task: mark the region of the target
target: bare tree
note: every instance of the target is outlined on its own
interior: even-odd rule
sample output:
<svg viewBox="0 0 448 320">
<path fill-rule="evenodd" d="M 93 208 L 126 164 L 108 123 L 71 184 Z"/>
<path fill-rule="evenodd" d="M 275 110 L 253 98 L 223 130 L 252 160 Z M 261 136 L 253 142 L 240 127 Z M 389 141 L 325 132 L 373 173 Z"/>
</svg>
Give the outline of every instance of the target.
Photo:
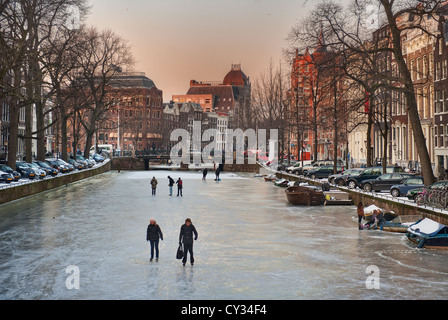
<svg viewBox="0 0 448 320">
<path fill-rule="evenodd" d="M 92 27 L 84 31 L 82 38 L 83 46 L 77 51 L 79 68 L 78 69 L 73 84 L 76 88 L 82 100 L 81 104 L 76 107 L 79 108 L 78 114 L 81 115 L 78 119 L 84 128 L 86 135 L 86 144 L 83 156 L 88 157 L 94 135 L 98 128 L 99 122 L 103 121 L 108 112 L 113 105 L 113 100 L 108 97 L 108 94 L 113 77 L 118 74 L 124 69 L 131 68 L 134 62 L 130 47 L 126 41 L 110 30 L 100 31 Z"/>
<path fill-rule="evenodd" d="M 283 159 L 284 152 L 286 151 L 286 145 L 285 137 L 290 125 L 288 114 L 288 109 L 289 101 L 286 95 L 287 93 L 286 74 L 283 70 L 281 64 L 276 69 L 271 59 L 268 69 L 263 73 L 259 77 L 255 82 L 252 97 L 252 104 L 254 108 L 252 115 L 256 119 L 256 123 L 259 128 L 263 128 L 269 131 L 269 129 L 277 129 L 279 136 L 279 154 L 281 159 Z"/>
</svg>

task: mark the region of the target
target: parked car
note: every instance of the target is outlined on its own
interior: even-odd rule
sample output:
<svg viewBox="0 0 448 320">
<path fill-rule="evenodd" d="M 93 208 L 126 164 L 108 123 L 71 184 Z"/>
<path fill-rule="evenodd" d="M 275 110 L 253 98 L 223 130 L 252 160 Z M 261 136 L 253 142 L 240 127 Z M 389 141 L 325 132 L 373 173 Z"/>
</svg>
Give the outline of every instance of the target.
<svg viewBox="0 0 448 320">
<path fill-rule="evenodd" d="M 332 166 L 334 165 L 334 161 L 332 160 L 316 160 L 318 161 L 314 161 L 310 163 L 314 165 L 315 166 Z M 337 160 L 337 166 L 343 166 L 343 162 L 341 160 Z"/>
<path fill-rule="evenodd" d="M 2 171 L 0 169 L 0 182 L 9 183 L 10 183 L 15 180 L 14 179 L 13 175 L 10 173 L 6 173 L 8 172 Z"/>
<path fill-rule="evenodd" d="M 84 170 L 85 169 L 89 168 L 89 165 L 87 161 L 81 156 L 78 157 L 78 155 L 75 161 L 83 165 Z"/>
<path fill-rule="evenodd" d="M 85 159 L 87 160 L 87 161 L 93 165 L 91 166 L 95 166 L 96 165 L 96 161 L 91 157 Z M 277 170 L 282 170 L 281 168 L 283 167 L 280 167 L 284 165 L 282 165 L 278 167 Z"/>
<path fill-rule="evenodd" d="M 72 171 L 76 168 L 73 165 L 67 162 L 62 159 L 57 159 L 56 161 L 62 164 L 63 165 L 64 165 L 70 170 L 68 171 Z"/>
<path fill-rule="evenodd" d="M 317 165 L 309 164 L 307 164 L 302 167 L 300 166 L 292 169 L 291 172 L 293 174 L 301 175 L 305 175 L 307 171 L 314 169 L 318 167 Z"/>
<path fill-rule="evenodd" d="M 327 178 L 334 173 L 334 167 L 332 166 L 321 166 L 314 169 L 308 171 L 305 176 L 309 178 L 313 179 L 320 178 L 318 179 Z M 339 174 L 343 171 L 343 168 L 339 166 L 336 169 Z"/>
<path fill-rule="evenodd" d="M 401 182 L 401 184 L 394 185 L 390 188 L 390 192 L 392 196 L 396 197 L 400 197 L 406 195 L 409 190 L 417 188 L 422 187 L 424 186 L 424 182 L 422 177 L 418 176 L 415 176 L 408 178 Z"/>
<path fill-rule="evenodd" d="M 353 169 L 348 169 L 342 172 L 343 173 L 333 174 L 328 177 L 328 179 L 329 183 L 333 183 L 340 186 L 345 186 L 345 182 L 348 175 L 352 174 L 356 174 L 364 170 L 363 168 L 351 168 Z"/>
<path fill-rule="evenodd" d="M 65 173 L 69 172 L 69 168 L 61 163 L 56 160 L 58 159 L 46 159 L 46 161 L 51 167 L 56 169 L 61 173 Z"/>
<path fill-rule="evenodd" d="M 362 181 L 370 179 L 375 179 L 381 175 L 383 174 L 383 169 L 380 165 L 376 167 L 372 167 L 366 168 L 362 171 L 357 174 L 351 175 L 349 175 L 346 179 L 346 184 L 349 188 L 353 189 L 357 187 L 361 184 Z M 391 167 L 386 167 L 386 173 L 393 173 L 397 172 L 398 173 L 403 172 L 403 168 L 398 166 L 389 166 Z"/>
<path fill-rule="evenodd" d="M 16 170 L 20 173 L 22 178 L 24 178 L 33 179 L 37 177 L 35 170 L 31 167 L 25 162 L 16 162 Z"/>
<path fill-rule="evenodd" d="M 92 156 L 95 161 L 98 162 L 103 162 L 105 159 L 102 155 L 98 154 L 93 154 Z"/>
<path fill-rule="evenodd" d="M 302 165 L 301 162 L 297 162 L 293 165 L 291 165 L 284 170 L 288 173 L 292 173 L 292 171 L 296 168 L 300 167 Z"/>
<path fill-rule="evenodd" d="M 39 177 L 41 179 L 45 178 L 47 175 L 46 170 L 42 169 L 40 166 L 35 163 L 27 163 L 29 166 L 35 170 L 37 177 Z"/>
<path fill-rule="evenodd" d="M 58 174 L 58 170 L 54 168 L 53 168 L 47 163 L 43 161 L 35 160 L 37 161 L 32 161 L 35 163 L 42 169 L 46 171 L 48 177 L 49 176 L 55 176 Z"/>
<path fill-rule="evenodd" d="M 0 170 L 13 175 L 14 181 L 19 181 L 20 177 L 21 179 L 21 175 L 18 171 L 14 170 L 10 167 L 5 164 L 0 164 Z"/>
<path fill-rule="evenodd" d="M 406 195 L 406 197 L 410 200 L 415 200 L 415 196 L 424 189 L 423 188 L 422 186 L 421 188 L 417 188 L 409 190 Z M 431 189 L 448 187 L 448 180 L 444 180 L 436 182 L 430 186 L 428 187 Z"/>
<path fill-rule="evenodd" d="M 69 159 L 68 162 L 69 164 L 73 165 L 75 169 L 81 170 L 84 169 L 84 165 L 82 163 L 78 162 L 77 161 L 73 159 Z"/>
<path fill-rule="evenodd" d="M 92 166 L 94 165 L 82 156 L 80 155 L 76 155 L 76 161 L 85 161 L 87 164 L 88 168 L 94 167 Z"/>
<path fill-rule="evenodd" d="M 413 174 L 405 173 L 386 173 L 381 175 L 375 179 L 368 179 L 361 182 L 359 186 L 365 191 L 369 192 L 374 191 L 379 192 L 385 190 L 389 191 L 392 186 L 396 184 L 400 184 L 404 180 L 413 176 Z"/>
</svg>

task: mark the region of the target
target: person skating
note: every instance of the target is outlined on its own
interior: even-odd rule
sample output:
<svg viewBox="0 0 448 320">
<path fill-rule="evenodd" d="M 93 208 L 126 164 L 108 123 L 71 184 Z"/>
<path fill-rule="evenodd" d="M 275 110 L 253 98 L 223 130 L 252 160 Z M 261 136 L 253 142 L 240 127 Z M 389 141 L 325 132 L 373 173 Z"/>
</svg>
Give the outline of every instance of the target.
<svg viewBox="0 0 448 320">
<path fill-rule="evenodd" d="M 179 237 L 179 245 L 183 245 L 184 255 L 182 261 L 184 267 L 187 260 L 187 255 L 189 252 L 190 256 L 190 262 L 192 266 L 194 263 L 193 246 L 193 235 L 195 235 L 194 240 L 197 240 L 198 236 L 198 235 L 197 231 L 195 227 L 192 223 L 190 218 L 186 218 L 185 222 L 186 223 L 181 226 Z"/>
<path fill-rule="evenodd" d="M 216 181 L 220 181 L 220 177 L 219 179 L 220 173 L 220 168 L 218 167 L 215 172 L 215 177 L 216 175 L 215 180 Z"/>
<path fill-rule="evenodd" d="M 154 250 L 156 254 L 156 261 L 158 261 L 159 257 L 159 239 L 163 241 L 163 235 L 160 226 L 156 223 L 154 218 L 150 218 L 150 224 L 148 225 L 147 230 L 146 240 L 150 242 L 151 252 L 150 262 L 153 262 L 152 261 L 154 257 Z"/>
<path fill-rule="evenodd" d="M 202 180 L 204 180 L 205 182 L 207 174 L 208 173 L 208 169 L 206 167 L 203 171 L 203 175 Z"/>
<path fill-rule="evenodd" d="M 177 185 L 177 189 L 178 191 L 177 196 L 180 196 L 178 195 L 182 196 L 183 182 L 180 177 L 179 178 L 176 183 Z"/>
<path fill-rule="evenodd" d="M 152 188 L 152 195 L 156 195 L 156 190 L 158 182 L 155 177 L 153 177 L 150 183 Z"/>
<path fill-rule="evenodd" d="M 173 179 L 169 176 L 168 175 L 169 183 L 169 196 L 172 196 L 173 188 L 175 182 L 174 179 Z"/>
</svg>

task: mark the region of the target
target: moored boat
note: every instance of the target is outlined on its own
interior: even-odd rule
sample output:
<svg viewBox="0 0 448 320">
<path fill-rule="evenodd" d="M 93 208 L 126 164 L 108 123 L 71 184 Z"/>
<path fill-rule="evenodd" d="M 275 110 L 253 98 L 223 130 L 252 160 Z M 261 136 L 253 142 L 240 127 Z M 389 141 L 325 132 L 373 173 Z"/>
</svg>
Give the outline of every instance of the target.
<svg viewBox="0 0 448 320">
<path fill-rule="evenodd" d="M 427 218 L 425 218 L 419 222 L 409 227 L 406 234 L 407 238 L 412 242 L 416 244 L 418 248 L 439 249 L 448 249 L 448 230 L 447 226 Z"/>
<path fill-rule="evenodd" d="M 277 178 L 275 174 L 271 174 L 264 177 L 265 182 L 266 181 L 273 181 L 277 179 Z"/>
<path fill-rule="evenodd" d="M 403 216 L 398 216 L 393 219 L 389 221 L 385 221 L 385 220 L 382 221 L 380 229 L 385 231 L 396 232 L 406 233 L 408 229 L 408 228 L 422 220 L 422 216 L 418 215 L 401 215 Z"/>
<path fill-rule="evenodd" d="M 291 204 L 296 205 L 309 205 L 313 206 L 318 205 L 322 205 L 325 200 L 324 193 L 320 189 L 312 187 L 302 186 L 289 186 L 285 191 L 287 199 Z"/>
<path fill-rule="evenodd" d="M 353 205 L 353 201 L 348 193 L 339 190 L 336 190 L 332 191 L 324 191 L 325 199 L 325 205 Z"/>
<path fill-rule="evenodd" d="M 285 179 L 281 179 L 274 181 L 274 185 L 282 187 L 287 187 L 289 183 L 289 181 Z"/>
</svg>

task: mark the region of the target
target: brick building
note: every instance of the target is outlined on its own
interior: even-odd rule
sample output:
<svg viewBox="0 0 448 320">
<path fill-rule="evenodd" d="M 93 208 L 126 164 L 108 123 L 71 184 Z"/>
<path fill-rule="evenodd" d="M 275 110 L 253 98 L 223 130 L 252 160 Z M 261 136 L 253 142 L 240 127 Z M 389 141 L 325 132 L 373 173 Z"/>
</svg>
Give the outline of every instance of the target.
<svg viewBox="0 0 448 320">
<path fill-rule="evenodd" d="M 112 144 L 115 150 L 125 151 L 140 150 L 157 150 L 162 148 L 163 116 L 163 106 L 162 91 L 157 88 L 153 81 L 140 72 L 128 73 L 125 72 L 116 74 L 111 80 L 107 92 L 108 100 L 111 105 L 109 110 L 99 125 L 94 144 Z M 77 150 L 83 150 L 85 145 L 85 140 L 80 140 L 77 146 Z"/>
<path fill-rule="evenodd" d="M 215 81 L 209 82 L 190 80 L 190 87 L 188 91 L 185 95 L 173 95 L 172 102 L 183 103 L 192 102 L 201 105 L 204 112 L 218 112 L 222 114 L 227 114 L 229 118 L 229 126 L 236 128 L 247 128 L 251 124 L 249 123 L 250 117 L 249 112 L 251 101 L 251 87 L 250 78 L 246 76 L 242 70 L 240 64 L 234 64 L 231 69 L 226 75 L 222 81 Z"/>
</svg>

